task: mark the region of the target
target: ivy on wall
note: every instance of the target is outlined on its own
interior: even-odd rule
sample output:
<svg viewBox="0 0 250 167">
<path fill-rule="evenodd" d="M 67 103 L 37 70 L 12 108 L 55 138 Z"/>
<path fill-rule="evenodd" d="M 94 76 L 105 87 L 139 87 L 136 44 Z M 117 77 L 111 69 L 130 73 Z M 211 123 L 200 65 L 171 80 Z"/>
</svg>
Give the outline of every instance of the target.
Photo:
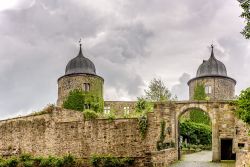
<svg viewBox="0 0 250 167">
<path fill-rule="evenodd" d="M 158 151 L 161 150 L 166 149 L 172 147 L 174 147 L 174 143 L 170 142 L 172 143 L 163 142 L 165 141 L 166 133 L 165 131 L 166 127 L 166 123 L 163 119 L 160 124 L 160 130 L 161 128 L 159 140 L 157 141 L 156 146 Z"/>
<path fill-rule="evenodd" d="M 207 94 L 206 96 L 205 89 L 205 85 L 201 83 L 197 83 L 194 90 L 194 94 L 193 99 L 196 100 L 206 100 Z"/>
<path fill-rule="evenodd" d="M 79 111 L 83 111 L 85 109 L 90 109 L 97 112 L 102 112 L 103 110 L 104 102 L 102 97 L 97 96 L 94 94 L 90 92 L 86 92 L 80 89 L 75 89 L 71 91 L 70 91 L 69 95 L 63 103 L 63 107 L 67 109 L 70 109 Z"/>
<path fill-rule="evenodd" d="M 211 124 L 211 121 L 209 115 L 203 111 L 199 109 L 192 109 L 190 112 L 190 121 L 198 123 L 203 123 L 209 125 Z M 206 100 L 207 98 L 207 96 L 205 92 L 205 88 L 204 84 L 200 83 L 198 83 L 195 88 L 194 91 L 194 95 L 193 99 L 196 100 Z"/>
<path fill-rule="evenodd" d="M 138 117 L 138 122 L 140 133 L 143 140 L 146 136 L 148 125 L 148 120 L 146 115 L 141 115 L 143 116 Z"/>
</svg>

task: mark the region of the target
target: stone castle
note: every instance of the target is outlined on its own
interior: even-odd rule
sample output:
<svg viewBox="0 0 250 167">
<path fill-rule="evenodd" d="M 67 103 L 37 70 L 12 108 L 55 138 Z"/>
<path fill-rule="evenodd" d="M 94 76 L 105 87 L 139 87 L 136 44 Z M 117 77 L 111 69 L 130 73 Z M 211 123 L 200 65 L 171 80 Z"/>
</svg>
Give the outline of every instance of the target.
<svg viewBox="0 0 250 167">
<path fill-rule="evenodd" d="M 250 156 L 250 138 L 248 134 L 249 127 L 234 115 L 235 106 L 230 102 L 234 97 L 236 81 L 227 76 L 227 71 L 225 65 L 215 58 L 212 45 L 210 58 L 206 60 L 199 66 L 196 76 L 188 82 L 190 99 L 189 101 L 179 101 L 159 103 L 155 103 L 153 111 L 147 114 L 148 124 L 148 128 L 145 138 L 141 137 L 137 118 L 118 118 L 112 121 L 106 119 L 86 120 L 81 112 L 67 110 L 61 107 L 71 90 L 78 89 L 91 93 L 100 98 L 103 98 L 103 87 L 104 79 L 96 74 L 95 66 L 92 61 L 85 57 L 80 46 L 79 54 L 68 63 L 65 71 L 65 75 L 58 79 L 58 95 L 57 106 L 52 111 L 41 114 L 24 116 L 0 121 L 0 154 L 4 156 L 17 155 L 23 153 L 30 153 L 36 156 L 43 156 L 52 155 L 61 156 L 70 153 L 77 157 L 82 158 L 87 160 L 93 154 L 111 154 L 118 157 L 133 157 L 135 160 L 135 166 L 168 166 L 173 162 L 180 158 L 179 130 L 179 118 L 185 113 L 195 108 L 200 109 L 208 114 L 212 123 L 212 143 L 213 161 L 228 160 L 237 158 L 237 166 L 242 166 L 244 162 L 243 160 Z M 135 102 L 109 101 L 105 101 L 104 106 L 105 113 L 115 109 L 121 115 L 125 112 L 133 112 L 135 106 Z M 201 83 L 205 85 L 205 91 L 210 100 L 205 101 L 194 101 L 193 98 L 195 86 Z M 166 123 L 166 134 L 164 142 L 172 146 L 170 148 L 158 151 L 156 147 L 156 144 L 160 137 L 162 120 Z M 90 104 L 84 104 L 85 109 L 91 108 Z"/>
</svg>

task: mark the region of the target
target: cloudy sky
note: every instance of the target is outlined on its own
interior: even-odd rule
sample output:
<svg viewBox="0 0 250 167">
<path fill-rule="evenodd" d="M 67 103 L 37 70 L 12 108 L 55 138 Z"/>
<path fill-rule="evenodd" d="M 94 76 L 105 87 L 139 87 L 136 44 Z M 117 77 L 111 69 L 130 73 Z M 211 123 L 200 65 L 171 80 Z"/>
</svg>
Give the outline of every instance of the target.
<svg viewBox="0 0 250 167">
<path fill-rule="evenodd" d="M 239 16 L 242 10 L 236 0 L 219 1 L 215 0 L 181 0 L 175 1 L 163 0 L 61 0 L 0 0 L 0 119 L 26 114 L 42 108 L 49 103 L 55 103 L 57 98 L 57 79 L 63 75 L 67 62 L 78 54 L 79 49 L 78 40 L 83 37 L 84 54 L 94 62 L 97 70 L 97 74 L 105 78 L 105 100 L 133 100 L 142 95 L 150 80 L 154 78 L 161 78 L 172 92 L 177 95 L 180 100 L 188 98 L 188 91 L 186 83 L 190 78 L 194 77 L 197 69 L 204 59 L 208 59 L 210 55 L 210 43 L 215 43 L 215 56 L 226 65 L 229 76 L 237 80 L 236 94 L 250 85 L 250 43 L 239 33 L 244 25 L 243 20 Z"/>
</svg>

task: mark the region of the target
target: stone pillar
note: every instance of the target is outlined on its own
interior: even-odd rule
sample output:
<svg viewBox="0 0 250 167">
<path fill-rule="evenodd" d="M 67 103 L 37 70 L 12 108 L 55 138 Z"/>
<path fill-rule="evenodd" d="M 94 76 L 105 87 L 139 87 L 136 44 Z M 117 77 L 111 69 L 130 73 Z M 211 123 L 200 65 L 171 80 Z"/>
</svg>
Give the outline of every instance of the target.
<svg viewBox="0 0 250 167">
<path fill-rule="evenodd" d="M 219 110 L 218 105 L 213 105 L 212 112 L 213 117 L 212 118 L 212 155 L 213 153 L 212 157 L 212 161 L 214 162 L 217 162 L 221 160 L 220 149 L 219 132 L 219 112 L 218 114 Z"/>
</svg>

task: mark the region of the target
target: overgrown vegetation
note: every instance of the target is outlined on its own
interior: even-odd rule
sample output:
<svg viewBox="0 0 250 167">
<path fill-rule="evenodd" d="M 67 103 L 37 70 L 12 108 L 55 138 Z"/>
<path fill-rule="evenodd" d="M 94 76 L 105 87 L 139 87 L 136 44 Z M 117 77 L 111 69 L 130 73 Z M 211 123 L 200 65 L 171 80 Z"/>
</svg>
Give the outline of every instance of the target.
<svg viewBox="0 0 250 167">
<path fill-rule="evenodd" d="M 246 39 L 250 39 L 250 0 L 244 0 L 240 5 L 243 10 L 242 15 L 241 13 L 241 17 L 245 19 L 245 22 L 246 24 L 242 32 L 241 32 Z"/>
<path fill-rule="evenodd" d="M 148 120 L 146 115 L 141 115 L 143 116 L 138 117 L 138 123 L 140 132 L 142 139 L 144 139 L 146 135 L 148 126 Z"/>
<path fill-rule="evenodd" d="M 174 147 L 174 143 L 173 142 L 169 143 L 163 141 L 165 141 L 166 133 L 165 131 L 166 127 L 166 122 L 162 120 L 160 125 L 161 127 L 160 126 L 161 130 L 160 133 L 160 137 L 158 141 L 157 142 L 156 146 L 158 151 L 161 150 L 166 149 L 172 147 Z"/>
<path fill-rule="evenodd" d="M 63 107 L 67 109 L 77 110 L 78 111 L 82 111 L 85 109 L 90 109 L 96 112 L 102 112 L 103 110 L 104 102 L 102 97 L 99 97 L 94 94 L 90 92 L 86 92 L 80 89 L 75 89 L 71 91 L 70 92 L 67 98 L 63 103 Z"/>
<path fill-rule="evenodd" d="M 82 166 L 81 163 L 81 162 L 71 155 L 67 155 L 63 157 L 54 157 L 50 156 L 45 158 L 46 157 L 34 157 L 28 154 L 22 154 L 21 156 L 17 157 L 11 157 L 6 159 L 2 158 L 0 158 L 0 167 L 78 167 Z"/>
<path fill-rule="evenodd" d="M 47 106 L 40 111 L 30 113 L 32 114 L 30 115 L 41 115 L 46 114 L 54 112 L 52 111 L 57 107 L 53 104 L 48 104 Z"/>
<path fill-rule="evenodd" d="M 111 155 L 93 155 L 92 157 L 91 155 L 91 159 L 90 162 L 92 166 L 97 167 L 128 167 L 133 165 L 134 163 L 134 158 L 126 157 L 121 158 L 119 157 L 115 157 Z"/>
<path fill-rule="evenodd" d="M 235 102 L 236 106 L 237 106 L 236 113 L 238 117 L 248 124 L 250 124 L 250 87 L 242 91 L 241 92 L 238 98 Z"/>
<path fill-rule="evenodd" d="M 87 109 L 83 111 L 84 117 L 86 120 L 92 120 L 97 118 L 98 116 L 98 115 L 95 111 L 88 109 Z"/>
<path fill-rule="evenodd" d="M 138 113 L 144 113 L 151 112 L 153 110 L 153 106 L 152 103 L 151 103 L 144 98 L 140 97 L 139 98 L 138 96 L 137 101 L 135 108 L 135 111 Z"/>
<path fill-rule="evenodd" d="M 211 127 L 207 125 L 199 123 L 197 123 L 189 121 L 182 121 L 184 122 L 180 122 L 180 134 L 183 138 L 183 142 L 185 140 L 187 140 L 187 143 L 191 144 L 200 145 L 198 144 L 205 145 L 211 145 L 212 140 L 212 134 Z"/>
<path fill-rule="evenodd" d="M 196 100 L 206 100 L 207 96 L 205 92 L 205 85 L 200 83 L 196 84 L 194 91 L 193 99 Z"/>
</svg>

